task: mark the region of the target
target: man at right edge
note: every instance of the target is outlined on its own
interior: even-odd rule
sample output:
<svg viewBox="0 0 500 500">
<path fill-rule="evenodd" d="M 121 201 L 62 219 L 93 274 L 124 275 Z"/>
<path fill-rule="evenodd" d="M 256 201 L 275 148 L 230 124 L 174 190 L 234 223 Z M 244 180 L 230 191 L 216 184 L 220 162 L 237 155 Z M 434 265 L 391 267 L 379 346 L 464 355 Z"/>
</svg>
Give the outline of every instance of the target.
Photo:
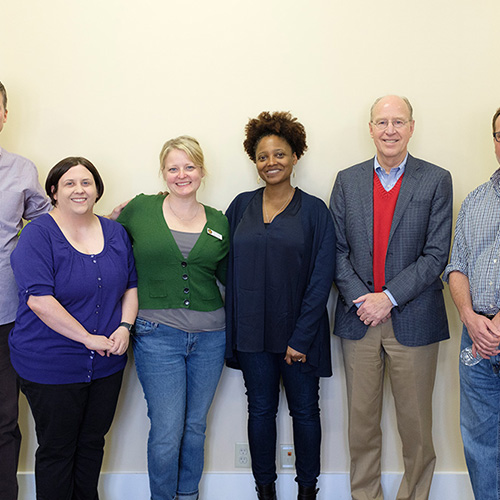
<svg viewBox="0 0 500 500">
<path fill-rule="evenodd" d="M 473 489 L 476 500 L 500 500 L 500 374 L 500 357 L 499 353 L 500 331 L 500 169 L 496 169 L 489 181 L 479 186 L 467 196 L 457 217 L 455 235 L 450 263 L 446 268 L 443 279 L 448 280 L 452 296 L 463 323 L 461 350 L 472 347 L 472 353 L 483 358 L 478 364 L 470 367 L 460 362 L 460 422 L 466 460 Z M 500 164 L 500 107 L 493 116 L 493 142 L 497 160 Z"/>
</svg>

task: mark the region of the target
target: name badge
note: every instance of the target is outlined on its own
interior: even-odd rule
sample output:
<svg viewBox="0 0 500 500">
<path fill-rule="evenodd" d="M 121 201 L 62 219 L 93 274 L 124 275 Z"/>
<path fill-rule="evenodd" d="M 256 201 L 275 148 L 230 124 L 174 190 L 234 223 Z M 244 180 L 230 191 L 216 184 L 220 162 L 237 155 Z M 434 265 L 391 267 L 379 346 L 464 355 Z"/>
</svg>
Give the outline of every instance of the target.
<svg viewBox="0 0 500 500">
<path fill-rule="evenodd" d="M 207 233 L 212 236 L 222 241 L 223 240 L 223 236 L 219 233 L 214 230 L 207 228 Z"/>
</svg>

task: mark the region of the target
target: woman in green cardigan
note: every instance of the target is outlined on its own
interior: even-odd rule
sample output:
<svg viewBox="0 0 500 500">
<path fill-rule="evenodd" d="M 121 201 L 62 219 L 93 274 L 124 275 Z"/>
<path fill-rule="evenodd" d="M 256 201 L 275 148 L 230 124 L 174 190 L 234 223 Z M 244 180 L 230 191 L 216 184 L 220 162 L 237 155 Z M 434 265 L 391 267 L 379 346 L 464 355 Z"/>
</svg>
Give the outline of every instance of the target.
<svg viewBox="0 0 500 500">
<path fill-rule="evenodd" d="M 161 172 L 167 184 L 169 195 L 138 195 L 124 207 L 118 219 L 127 230 L 132 241 L 138 276 L 139 312 L 133 336 L 133 347 L 138 375 L 145 394 L 151 426 L 148 442 L 148 467 L 152 500 L 194 500 L 199 498 L 198 487 L 203 470 L 206 418 L 222 371 L 225 347 L 225 313 L 216 278 L 225 283 L 226 261 L 229 245 L 227 218 L 219 211 L 198 202 L 196 196 L 205 172 L 203 153 L 198 142 L 190 136 L 182 136 L 165 143 L 160 154 Z"/>
</svg>

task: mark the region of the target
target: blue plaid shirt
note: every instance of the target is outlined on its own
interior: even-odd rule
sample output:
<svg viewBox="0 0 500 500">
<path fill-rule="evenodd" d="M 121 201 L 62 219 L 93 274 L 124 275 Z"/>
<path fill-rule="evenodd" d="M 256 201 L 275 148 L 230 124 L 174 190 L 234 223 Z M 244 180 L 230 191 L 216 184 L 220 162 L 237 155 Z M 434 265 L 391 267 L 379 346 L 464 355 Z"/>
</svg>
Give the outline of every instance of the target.
<svg viewBox="0 0 500 500">
<path fill-rule="evenodd" d="M 496 314 L 500 309 L 500 168 L 494 172 L 489 181 L 481 185 L 469 194 L 462 204 L 456 223 L 455 236 L 450 263 L 446 268 L 443 275 L 443 280 L 448 281 L 449 274 L 453 271 L 458 271 L 467 276 L 469 280 L 473 309 L 477 312 L 490 315 Z"/>
</svg>

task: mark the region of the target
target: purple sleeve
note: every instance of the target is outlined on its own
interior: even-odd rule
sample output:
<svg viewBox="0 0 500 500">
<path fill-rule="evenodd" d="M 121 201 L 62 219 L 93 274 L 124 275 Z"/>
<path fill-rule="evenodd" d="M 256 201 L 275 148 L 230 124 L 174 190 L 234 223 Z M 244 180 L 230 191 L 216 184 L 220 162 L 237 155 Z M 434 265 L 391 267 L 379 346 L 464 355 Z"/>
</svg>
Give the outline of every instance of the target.
<svg viewBox="0 0 500 500">
<path fill-rule="evenodd" d="M 52 247 L 49 234 L 46 228 L 39 226 L 34 223 L 29 223 L 23 230 L 16 248 L 11 255 L 11 263 L 14 274 L 20 292 L 20 298 L 26 302 L 31 295 L 39 296 L 50 295 L 54 295 L 54 267 Z"/>
</svg>

